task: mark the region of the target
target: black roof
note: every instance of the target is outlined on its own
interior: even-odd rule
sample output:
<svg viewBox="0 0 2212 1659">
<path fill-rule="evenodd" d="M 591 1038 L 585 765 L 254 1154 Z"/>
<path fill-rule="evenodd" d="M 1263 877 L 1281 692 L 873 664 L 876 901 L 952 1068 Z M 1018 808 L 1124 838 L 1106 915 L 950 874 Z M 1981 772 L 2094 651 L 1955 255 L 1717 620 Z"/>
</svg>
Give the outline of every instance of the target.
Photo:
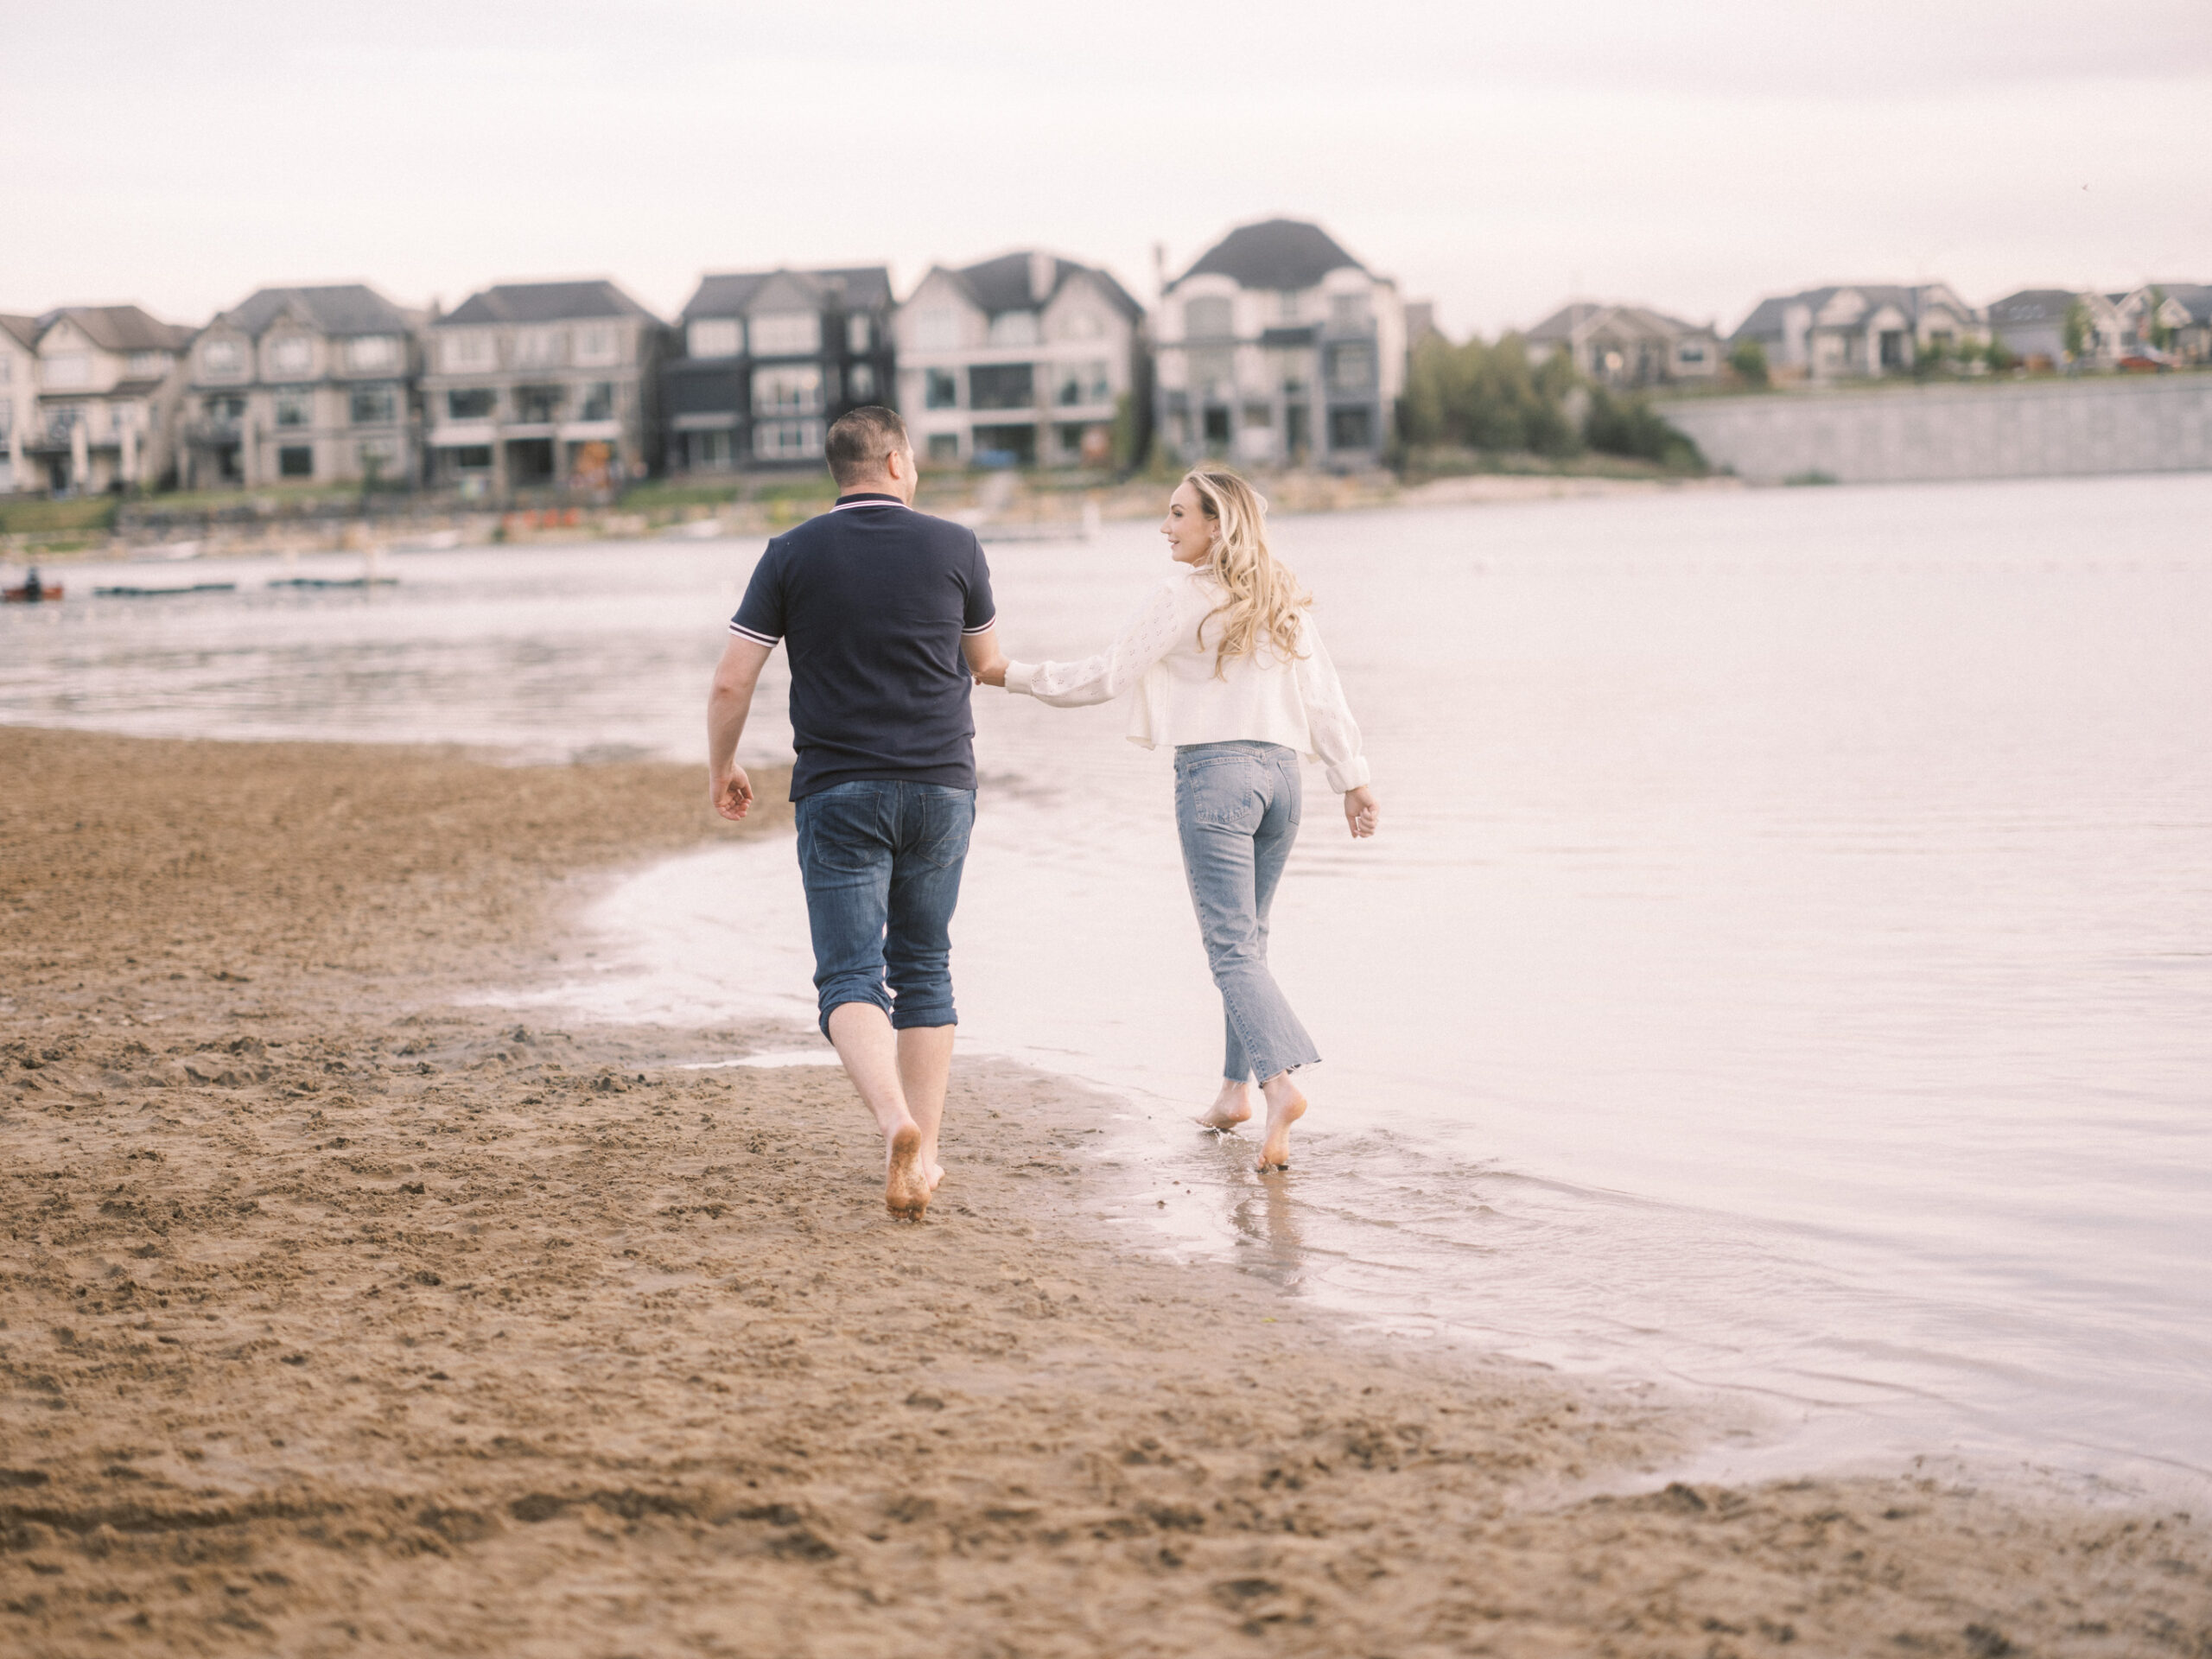
<svg viewBox="0 0 2212 1659">
<path fill-rule="evenodd" d="M 2050 321 L 2063 321 L 2079 297 L 2077 291 L 2055 289 L 2022 290 L 1992 303 L 1987 315 L 1992 325 L 2025 324 Z"/>
<path fill-rule="evenodd" d="M 1111 302 L 1132 321 L 1141 318 L 1143 309 L 1109 272 L 1053 256 L 1020 250 L 945 273 L 963 286 L 976 303 L 988 315 L 1042 308 L 1073 276 L 1087 276 L 1098 284 Z M 1040 257 L 1050 262 L 1049 279 L 1043 296 L 1035 294 L 1032 282 L 1033 260 Z"/>
<path fill-rule="evenodd" d="M 737 317 L 745 315 L 753 299 L 772 278 L 782 274 L 826 302 L 836 296 L 848 310 L 870 310 L 890 304 L 892 295 L 887 267 L 830 268 L 810 270 L 770 270 L 706 275 L 680 315 L 684 322 L 701 317 Z"/>
<path fill-rule="evenodd" d="M 1332 270 L 1348 267 L 1365 271 L 1365 268 L 1317 224 L 1279 218 L 1237 227 L 1169 285 L 1171 290 L 1195 275 L 1224 275 L 1247 289 L 1298 289 L 1314 287 Z"/>
<path fill-rule="evenodd" d="M 608 279 L 495 285 L 472 296 L 451 313 L 438 320 L 439 326 L 539 323 L 610 317 L 652 319 L 652 315 Z"/>
<path fill-rule="evenodd" d="M 287 311 L 297 311 L 323 334 L 336 336 L 375 335 L 406 333 L 410 319 L 399 307 L 363 283 L 343 284 L 264 288 L 224 315 L 219 320 L 256 338 Z"/>
</svg>

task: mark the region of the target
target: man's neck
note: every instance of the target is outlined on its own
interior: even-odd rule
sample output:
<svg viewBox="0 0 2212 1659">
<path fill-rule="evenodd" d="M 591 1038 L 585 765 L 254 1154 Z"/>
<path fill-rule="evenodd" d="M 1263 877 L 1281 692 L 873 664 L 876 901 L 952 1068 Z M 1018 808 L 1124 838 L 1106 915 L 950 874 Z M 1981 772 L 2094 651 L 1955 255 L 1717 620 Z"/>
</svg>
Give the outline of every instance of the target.
<svg viewBox="0 0 2212 1659">
<path fill-rule="evenodd" d="M 896 481 L 887 478 L 857 482 L 840 487 L 838 499 L 842 500 L 861 495 L 877 495 L 887 496 L 905 505 L 911 505 L 911 499 Z"/>
</svg>

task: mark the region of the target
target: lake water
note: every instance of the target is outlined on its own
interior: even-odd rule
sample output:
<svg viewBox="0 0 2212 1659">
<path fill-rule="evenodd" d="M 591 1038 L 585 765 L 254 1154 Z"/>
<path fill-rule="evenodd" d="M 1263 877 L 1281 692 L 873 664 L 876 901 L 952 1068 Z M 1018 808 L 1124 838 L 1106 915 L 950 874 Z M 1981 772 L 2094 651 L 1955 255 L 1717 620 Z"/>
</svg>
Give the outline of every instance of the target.
<svg viewBox="0 0 2212 1659">
<path fill-rule="evenodd" d="M 1176 860 L 1166 759 L 1123 743 L 1120 709 L 1060 711 L 988 690 L 977 695 L 982 806 L 955 942 L 963 1039 L 1104 1087 L 1114 1208 L 1135 1239 L 1217 1252 L 1365 1318 L 1578 1370 L 1651 1378 L 1759 1405 L 1776 1439 L 1715 1452 L 1727 1470 L 1955 1452 L 2156 1484 L 2212 1478 L 2212 477 L 1662 496 L 1283 519 L 1276 541 L 1309 584 L 1374 760 L 1384 832 L 1354 844 L 1317 775 L 1274 926 L 1276 969 L 1324 1052 L 1291 1177 L 1267 1183 L 1178 1118 L 1211 1095 L 1220 1024 Z M 70 568 L 68 582 L 238 580 L 237 594 L 10 609 L 0 623 L 0 719 L 175 734 L 433 739 L 493 744 L 524 759 L 698 753 L 702 686 L 757 542 L 440 553 L 388 558 L 397 588 L 321 594 L 260 588 L 274 565 Z M 810 1037 L 804 912 L 787 838 L 681 858 L 628 882 L 601 907 L 600 972 L 515 995 L 607 1016 L 691 1023 L 771 1012 Z M 1150 526 L 1113 526 L 1092 543 L 993 547 L 1003 638 L 1015 656 L 1074 656 L 1101 646 L 1165 563 Z M 779 654 L 746 747 L 763 760 L 785 747 Z M 358 574 L 360 559 L 331 557 L 297 573 Z"/>
</svg>

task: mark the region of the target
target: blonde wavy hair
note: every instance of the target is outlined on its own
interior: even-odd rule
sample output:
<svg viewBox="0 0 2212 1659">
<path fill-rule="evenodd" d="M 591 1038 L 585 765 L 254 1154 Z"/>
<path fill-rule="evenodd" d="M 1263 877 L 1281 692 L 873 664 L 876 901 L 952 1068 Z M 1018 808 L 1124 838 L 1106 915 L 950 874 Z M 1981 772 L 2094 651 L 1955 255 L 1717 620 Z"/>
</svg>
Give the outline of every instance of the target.
<svg viewBox="0 0 2212 1659">
<path fill-rule="evenodd" d="M 1210 524 L 1211 537 L 1205 568 L 1229 596 L 1200 622 L 1198 642 L 1203 649 L 1208 623 L 1222 619 L 1216 639 L 1215 678 L 1224 677 L 1228 660 L 1253 654 L 1270 640 L 1285 656 L 1299 656 L 1305 613 L 1313 601 L 1293 572 L 1272 556 L 1265 534 L 1266 500 L 1242 478 L 1225 471 L 1193 469 L 1182 480 L 1192 486 Z"/>
</svg>

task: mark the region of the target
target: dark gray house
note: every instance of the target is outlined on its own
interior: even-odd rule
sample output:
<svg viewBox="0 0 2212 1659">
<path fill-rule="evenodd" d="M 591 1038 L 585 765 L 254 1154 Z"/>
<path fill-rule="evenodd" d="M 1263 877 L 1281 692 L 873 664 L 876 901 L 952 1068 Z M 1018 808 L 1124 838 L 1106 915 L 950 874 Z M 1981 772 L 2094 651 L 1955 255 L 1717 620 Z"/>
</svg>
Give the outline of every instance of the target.
<svg viewBox="0 0 2212 1659">
<path fill-rule="evenodd" d="M 820 464 L 827 424 L 852 407 L 891 402 L 895 395 L 891 286 L 887 269 L 877 267 L 709 274 L 684 308 L 673 346 L 659 371 L 668 435 L 667 463 L 670 472 L 723 472 L 746 467 Z"/>
<path fill-rule="evenodd" d="M 658 463 L 658 367 L 665 325 L 609 280 L 500 284 L 481 291 L 431 323 L 429 361 L 423 378 L 429 482 L 502 499 L 520 488 L 611 489 Z"/>
<path fill-rule="evenodd" d="M 1212 455 L 1253 465 L 1314 465 L 1351 469 L 1379 464 L 1390 438 L 1392 413 L 1403 386 L 1407 344 L 1404 307 L 1395 282 L 1370 271 L 1316 224 L 1274 219 L 1237 228 L 1166 286 L 1154 324 L 1158 433 L 1166 453 L 1185 464 Z"/>
</svg>

